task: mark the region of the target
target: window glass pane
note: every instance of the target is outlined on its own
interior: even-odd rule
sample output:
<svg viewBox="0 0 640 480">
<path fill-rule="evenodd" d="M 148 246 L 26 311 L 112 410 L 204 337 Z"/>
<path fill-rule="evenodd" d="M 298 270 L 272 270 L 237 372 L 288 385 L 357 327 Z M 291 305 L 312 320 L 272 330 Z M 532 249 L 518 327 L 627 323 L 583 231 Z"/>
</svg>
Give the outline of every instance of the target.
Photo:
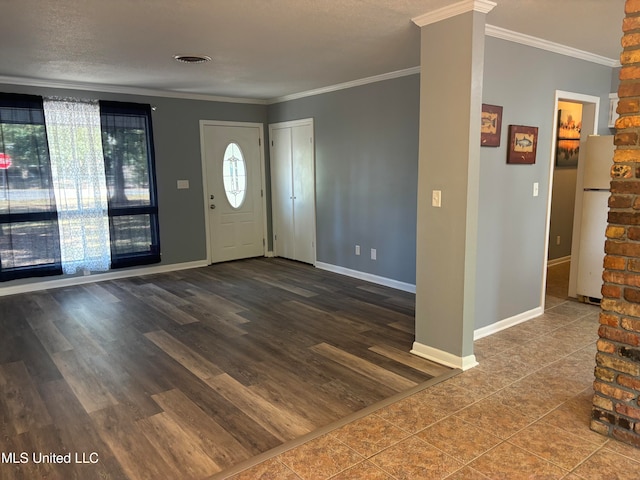
<svg viewBox="0 0 640 480">
<path fill-rule="evenodd" d="M 61 273 L 60 266 L 61 259 L 55 197 L 53 192 L 50 159 L 44 118 L 42 97 L 0 93 L 0 281 L 26 277 Z"/>
<path fill-rule="evenodd" d="M 27 213 L 49 211 L 55 211 L 55 203 L 51 186 L 51 174 L 45 129 L 44 125 L 38 125 L 22 123 L 10 123 L 0 122 L 0 215 L 5 214 Z"/>
<path fill-rule="evenodd" d="M 125 215 L 121 216 L 113 217 L 111 222 L 112 252 L 116 255 L 121 255 L 151 252 L 153 243 L 151 232 L 152 230 L 151 215 Z"/>
<path fill-rule="evenodd" d="M 102 113 L 103 147 L 110 205 L 113 209 L 128 206 L 145 206 L 151 204 L 150 191 L 150 177 L 148 155 L 148 128 L 146 116 L 140 115 L 116 115 Z"/>
<path fill-rule="evenodd" d="M 247 182 L 246 173 L 246 165 L 240 147 L 235 143 L 230 143 L 225 150 L 223 164 L 223 179 L 226 196 L 229 202 L 233 208 L 239 208 L 245 199 Z"/>
<path fill-rule="evenodd" d="M 154 152 L 151 122 L 151 107 L 148 105 L 100 101 L 102 129 L 102 138 L 108 194 L 112 268 L 116 268 L 160 262 L 159 231 L 157 217 L 158 209 L 156 201 Z"/>
<path fill-rule="evenodd" d="M 48 221 L 5 223 L 0 225 L 0 270 L 4 271 L 8 269 L 27 267 L 45 266 L 59 263 L 58 225 L 54 219 Z"/>
</svg>

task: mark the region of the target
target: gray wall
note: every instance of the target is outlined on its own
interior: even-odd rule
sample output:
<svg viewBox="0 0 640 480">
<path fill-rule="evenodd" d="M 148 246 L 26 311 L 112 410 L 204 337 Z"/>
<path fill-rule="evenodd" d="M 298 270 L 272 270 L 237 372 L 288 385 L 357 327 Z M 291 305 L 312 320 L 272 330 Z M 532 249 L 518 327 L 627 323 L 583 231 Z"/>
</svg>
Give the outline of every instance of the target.
<svg viewBox="0 0 640 480">
<path fill-rule="evenodd" d="M 577 176 L 577 167 L 556 167 L 553 174 L 552 201 L 550 227 L 548 260 L 560 259 L 571 255 L 574 213 Z M 561 236 L 560 245 L 556 243 L 557 236 Z"/>
<path fill-rule="evenodd" d="M 314 117 L 316 150 L 317 261 L 413 284 L 415 280 L 417 178 L 419 99 L 419 74 L 403 77 L 277 104 L 269 106 L 269 123 Z M 370 260 L 370 248 L 377 248 L 377 261 Z M 362 254 L 357 257 L 354 252 L 356 243 L 361 246 Z"/>
<path fill-rule="evenodd" d="M 152 116 L 155 146 L 162 264 L 172 264 L 206 259 L 206 246 L 204 215 L 204 204 L 200 144 L 199 120 L 243 121 L 264 123 L 266 131 L 267 107 L 262 105 L 192 100 L 71 90 L 65 90 L 9 85 L 0 85 L 0 92 L 61 96 L 145 103 L 158 107 Z M 178 190 L 175 185 L 178 179 L 189 180 L 190 190 Z M 13 282 L 5 282 L 2 286 L 30 282 L 35 280 L 22 280 Z"/>
<path fill-rule="evenodd" d="M 617 93 L 620 81 L 619 77 L 620 73 L 621 67 L 617 67 L 617 68 L 612 69 L 611 84 L 611 88 L 610 92 L 613 93 Z"/>
<path fill-rule="evenodd" d="M 485 14 L 469 12 L 421 28 L 421 91 L 419 176 L 417 235 L 416 335 L 414 347 L 452 354 L 463 362 L 473 362 L 473 338 L 477 274 L 478 190 L 480 169 L 480 124 L 482 96 Z M 432 207 L 432 191 L 442 191 L 441 207 Z"/>
<path fill-rule="evenodd" d="M 540 306 L 544 259 L 545 234 L 554 108 L 555 90 L 561 90 L 601 97 L 599 127 L 600 133 L 607 133 L 608 96 L 611 86 L 612 68 L 489 37 L 486 42 L 483 102 L 503 106 L 502 136 L 500 148 L 483 148 L 481 152 L 480 197 L 480 211 L 478 241 L 478 283 L 476 309 L 476 329 L 528 311 Z M 506 165 L 507 132 L 509 124 L 539 126 L 536 164 L 532 165 Z M 539 197 L 532 197 L 532 184 L 539 181 Z"/>
</svg>

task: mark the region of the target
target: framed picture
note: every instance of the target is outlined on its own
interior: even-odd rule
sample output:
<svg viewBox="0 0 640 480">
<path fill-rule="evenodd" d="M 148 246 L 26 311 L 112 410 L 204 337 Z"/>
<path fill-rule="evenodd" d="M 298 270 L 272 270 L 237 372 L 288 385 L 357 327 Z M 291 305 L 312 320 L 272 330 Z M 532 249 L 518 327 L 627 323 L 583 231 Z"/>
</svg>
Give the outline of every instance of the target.
<svg viewBox="0 0 640 480">
<path fill-rule="evenodd" d="M 575 105 L 569 104 L 572 108 L 564 108 L 558 111 L 558 123 L 556 153 L 556 167 L 576 167 L 578 163 L 578 159 L 580 143 L 581 130 L 582 104 Z"/>
<path fill-rule="evenodd" d="M 500 145 L 501 129 L 503 107 L 485 104 L 482 104 L 481 129 L 481 146 L 497 147 Z"/>
<path fill-rule="evenodd" d="M 535 164 L 538 131 L 538 127 L 523 126 L 515 125 L 509 125 L 509 142 L 507 164 Z"/>
</svg>

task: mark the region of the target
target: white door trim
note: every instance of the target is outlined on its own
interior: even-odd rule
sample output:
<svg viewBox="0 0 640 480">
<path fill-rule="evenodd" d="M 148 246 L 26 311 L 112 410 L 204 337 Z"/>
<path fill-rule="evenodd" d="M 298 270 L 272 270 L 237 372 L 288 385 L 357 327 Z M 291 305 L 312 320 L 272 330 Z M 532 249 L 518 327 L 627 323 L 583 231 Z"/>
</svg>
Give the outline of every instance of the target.
<svg viewBox="0 0 640 480">
<path fill-rule="evenodd" d="M 267 223 L 266 194 L 265 155 L 264 134 L 264 124 L 260 123 L 248 122 L 219 121 L 215 120 L 200 120 L 200 139 L 201 161 L 203 189 L 203 213 L 205 221 L 206 253 L 206 258 L 207 264 L 212 264 L 211 247 L 212 242 L 210 230 L 210 221 L 208 212 L 209 206 L 209 196 L 207 180 L 207 167 L 204 136 L 204 131 L 205 127 L 214 126 L 222 126 L 251 127 L 258 128 L 259 133 L 260 147 L 261 191 L 262 216 L 263 236 L 263 254 L 266 254 Z"/>
<path fill-rule="evenodd" d="M 309 118 L 273 123 L 269 124 L 269 130 L 277 128 L 289 128 L 298 126 L 309 125 L 313 126 L 314 122 L 313 116 Z"/>
<path fill-rule="evenodd" d="M 540 305 L 543 312 L 545 307 L 548 258 L 551 209 L 557 138 L 557 114 L 559 101 L 565 101 L 583 104 L 583 133 L 581 142 L 587 134 L 598 134 L 598 128 L 600 97 L 559 90 L 556 90 L 555 95 L 554 108 L 552 114 L 553 122 L 551 147 L 548 180 L 548 191 L 545 236 L 545 243 L 543 263 L 543 271 L 540 298 Z M 576 201 L 574 209 L 574 222 L 571 255 L 576 260 L 579 249 L 579 236 L 575 231 L 579 225 L 582 212 L 582 179 L 581 174 L 583 165 L 579 163 L 578 167 L 576 191 Z M 576 282 L 574 275 L 576 262 L 572 262 L 569 290 L 569 296 L 575 296 Z"/>
</svg>

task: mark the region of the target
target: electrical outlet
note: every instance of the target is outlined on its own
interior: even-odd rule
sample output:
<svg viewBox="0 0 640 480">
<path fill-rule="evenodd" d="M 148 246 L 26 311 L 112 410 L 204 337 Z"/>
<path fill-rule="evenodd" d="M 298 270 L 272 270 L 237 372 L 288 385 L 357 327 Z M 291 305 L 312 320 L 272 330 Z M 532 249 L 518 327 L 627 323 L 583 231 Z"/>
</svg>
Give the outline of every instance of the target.
<svg viewBox="0 0 640 480">
<path fill-rule="evenodd" d="M 359 256 L 361 252 L 360 249 L 360 245 L 355 245 L 355 255 Z"/>
<path fill-rule="evenodd" d="M 372 248 L 371 251 L 371 260 L 376 260 L 377 258 L 377 253 L 376 249 Z"/>
</svg>

